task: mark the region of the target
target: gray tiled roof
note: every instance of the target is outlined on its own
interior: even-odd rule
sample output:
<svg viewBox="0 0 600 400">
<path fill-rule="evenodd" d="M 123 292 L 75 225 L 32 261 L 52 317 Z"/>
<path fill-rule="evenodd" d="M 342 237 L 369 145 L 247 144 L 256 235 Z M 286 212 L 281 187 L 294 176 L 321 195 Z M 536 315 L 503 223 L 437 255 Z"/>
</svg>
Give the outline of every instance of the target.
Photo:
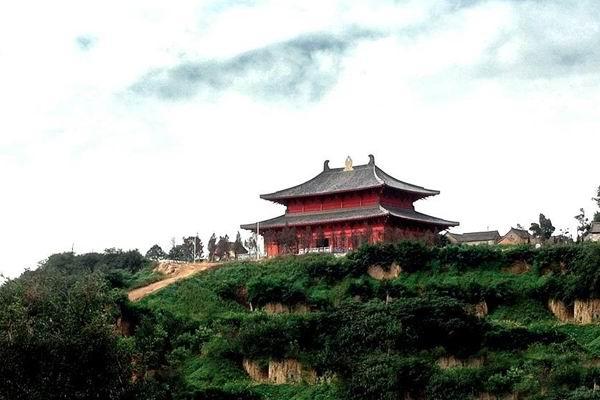
<svg viewBox="0 0 600 400">
<path fill-rule="evenodd" d="M 375 206 L 373 207 L 366 207 L 310 213 L 288 213 L 275 218 L 260 222 L 260 227 L 265 229 L 282 227 L 286 226 L 297 226 L 335 222 L 348 221 L 391 216 L 405 220 L 446 227 L 459 225 L 457 222 L 449 221 L 417 212 L 411 209 L 404 209 L 392 207 Z M 256 230 L 256 223 L 252 224 L 241 225 L 241 229 Z"/>
<path fill-rule="evenodd" d="M 516 228 L 510 228 L 512 229 L 508 232 L 507 233 L 505 236 L 509 234 L 508 233 L 513 232 L 520 237 L 524 239 L 530 238 L 531 236 L 529 232 L 528 231 Z"/>
<path fill-rule="evenodd" d="M 352 171 L 344 171 L 344 168 L 325 169 L 319 174 L 305 183 L 269 194 L 264 194 L 259 197 L 273 201 L 297 197 L 326 194 L 381 187 L 385 186 L 404 191 L 411 192 L 423 196 L 438 195 L 439 191 L 427 189 L 423 187 L 400 181 L 386 173 L 376 166 L 373 161 L 368 164 L 355 166 Z"/>
<path fill-rule="evenodd" d="M 476 242 L 496 240 L 500 238 L 500 235 L 498 231 L 484 231 L 480 232 L 472 232 L 460 234 L 453 233 L 449 234 L 454 238 L 461 243 Z"/>
<path fill-rule="evenodd" d="M 590 233 L 591 233 L 595 234 L 600 233 L 600 222 L 593 222 L 591 226 Z"/>
<path fill-rule="evenodd" d="M 448 227 L 453 226 L 457 226 L 460 224 L 458 222 L 446 220 L 421 213 L 411 209 L 406 209 L 386 206 L 385 209 L 393 216 L 404 220 L 408 220 L 413 221 L 435 225 Z"/>
</svg>

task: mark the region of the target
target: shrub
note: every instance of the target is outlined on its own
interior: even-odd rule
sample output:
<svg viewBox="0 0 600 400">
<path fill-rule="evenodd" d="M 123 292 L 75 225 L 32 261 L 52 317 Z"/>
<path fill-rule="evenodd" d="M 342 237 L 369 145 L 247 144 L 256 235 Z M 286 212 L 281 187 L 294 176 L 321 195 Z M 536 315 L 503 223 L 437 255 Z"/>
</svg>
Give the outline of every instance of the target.
<svg viewBox="0 0 600 400">
<path fill-rule="evenodd" d="M 451 400 L 472 398 L 482 391 L 482 379 L 478 370 L 474 369 L 458 368 L 460 369 L 452 369 L 436 373 L 431 379 L 427 387 L 426 394 L 427 399 L 436 400 Z"/>
<path fill-rule="evenodd" d="M 536 254 L 536 250 L 532 246 L 528 245 L 518 245 L 509 247 L 504 250 L 504 256 L 507 262 L 511 264 L 518 261 L 524 262 L 528 264 L 533 264 Z"/>
<path fill-rule="evenodd" d="M 247 283 L 248 295 L 248 300 L 257 306 L 262 306 L 271 302 L 277 302 L 289 305 L 305 301 L 306 299 L 306 290 L 307 282 L 303 279 L 293 276 L 271 275 L 263 274 L 260 276 L 252 279 Z"/>
<path fill-rule="evenodd" d="M 548 272 L 552 272 L 558 274 L 566 272 L 572 267 L 573 263 L 578 256 L 583 246 L 571 245 L 557 245 L 555 246 L 544 246 L 537 250 L 534 260 L 534 265 L 537 273 L 542 274 Z"/>
<path fill-rule="evenodd" d="M 297 358 L 301 350 L 314 348 L 314 334 L 316 329 L 313 315 L 309 317 L 294 315 L 284 315 L 270 316 L 260 315 L 255 317 L 246 318 L 241 321 L 238 338 L 240 353 L 247 358 L 270 358 L 281 359 L 290 357 Z"/>
<path fill-rule="evenodd" d="M 209 387 L 207 388 L 197 389 L 181 397 L 181 400 L 259 400 L 263 397 L 255 393 L 254 393 L 247 389 L 242 389 L 233 391 L 225 390 L 215 387 Z"/>
<path fill-rule="evenodd" d="M 458 245 L 450 245 L 437 249 L 436 256 L 441 265 L 462 270 L 466 270 L 474 268 L 484 269 L 491 268 L 500 268 L 506 264 L 506 260 L 502 251 L 499 247 L 482 245 L 478 246 Z"/>
<path fill-rule="evenodd" d="M 309 254 L 298 258 L 298 263 L 302 263 L 307 274 L 314 279 L 324 279 L 329 282 L 333 282 L 341 280 L 352 273 L 355 264 L 348 258 L 337 258 L 329 254 Z"/>
<path fill-rule="evenodd" d="M 406 394 L 418 395 L 423 392 L 432 373 L 431 364 L 422 358 L 406 357 L 392 354 L 376 353 L 364 357 L 357 361 L 351 375 L 346 378 L 346 398 L 350 399 L 395 400 Z"/>
<path fill-rule="evenodd" d="M 568 340 L 568 336 L 558 330 L 551 328 L 539 328 L 533 331 L 523 327 L 507 327 L 499 325 L 492 325 L 485 334 L 485 339 L 484 343 L 485 347 L 494 350 L 504 350 L 511 351 L 523 350 L 535 343 L 549 344 L 554 343 L 560 343 Z"/>
<path fill-rule="evenodd" d="M 390 266 L 394 262 L 401 266 L 402 270 L 408 272 L 413 272 L 427 268 L 428 264 L 432 259 L 432 250 L 424 244 L 420 242 L 408 241 L 404 241 L 397 243 L 391 243 L 376 245 L 363 245 L 356 251 L 348 255 L 348 259 L 354 263 L 353 273 L 356 275 L 364 274 L 371 265 L 379 265 L 385 268 Z"/>
</svg>

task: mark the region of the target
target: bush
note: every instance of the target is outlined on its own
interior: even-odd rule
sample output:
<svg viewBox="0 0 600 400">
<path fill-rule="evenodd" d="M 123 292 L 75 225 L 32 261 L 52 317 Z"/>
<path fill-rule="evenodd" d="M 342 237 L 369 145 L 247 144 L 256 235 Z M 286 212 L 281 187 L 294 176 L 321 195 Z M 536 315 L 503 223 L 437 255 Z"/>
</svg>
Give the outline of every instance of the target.
<svg viewBox="0 0 600 400">
<path fill-rule="evenodd" d="M 504 250 L 504 256 L 507 262 L 510 264 L 517 262 L 524 262 L 528 264 L 533 264 L 536 254 L 536 250 L 530 245 L 518 245 L 509 247 Z"/>
<path fill-rule="evenodd" d="M 537 273 L 540 274 L 551 272 L 558 274 L 566 272 L 572 267 L 573 263 L 578 256 L 583 246 L 575 245 L 557 245 L 555 246 L 544 246 L 537 250 L 534 260 L 534 265 Z"/>
<path fill-rule="evenodd" d="M 198 389 L 182 397 L 182 400 L 260 400 L 262 397 L 257 394 L 247 390 L 226 391 L 221 388 L 211 387 L 208 388 Z"/>
<path fill-rule="evenodd" d="M 409 298 L 395 300 L 388 304 L 376 300 L 363 304 L 352 302 L 341 304 L 338 308 L 324 316 L 320 324 L 323 330 L 321 340 L 325 349 L 338 349 L 330 357 L 344 363 L 359 354 L 364 354 L 374 350 L 399 351 L 429 349 L 442 346 L 449 354 L 468 355 L 479 349 L 483 335 L 484 324 L 475 317 L 466 314 L 461 303 L 449 298 L 429 297 L 431 298 Z"/>
<path fill-rule="evenodd" d="M 112 249 L 108 249 L 103 253 L 88 253 L 80 255 L 76 255 L 73 253 L 61 253 L 52 255 L 41 265 L 40 269 L 60 271 L 69 274 L 86 273 L 92 273 L 98 271 L 105 272 L 113 270 L 122 270 L 134 273 L 140 270 L 150 263 L 136 250 L 127 251 Z"/>
<path fill-rule="evenodd" d="M 247 283 L 248 295 L 248 300 L 253 304 L 257 306 L 263 306 L 268 303 L 274 302 L 292 305 L 306 300 L 306 289 L 307 283 L 305 280 L 293 275 L 291 276 L 261 274 L 263 275 L 252 279 Z"/>
<path fill-rule="evenodd" d="M 522 327 L 507 327 L 499 325 L 492 325 L 485 334 L 484 346 L 492 350 L 511 351 L 523 350 L 535 343 L 547 344 L 558 343 L 568 341 L 569 337 L 563 333 L 553 328 L 532 330 Z"/>
<path fill-rule="evenodd" d="M 426 391 L 426 395 L 427 399 L 436 400 L 451 400 L 472 398 L 482 391 L 482 379 L 480 375 L 480 371 L 473 369 L 452 369 L 437 373 L 431 378 Z"/>
<path fill-rule="evenodd" d="M 403 271 L 410 272 L 426 269 L 432 257 L 432 249 L 420 242 L 405 241 L 397 243 L 392 243 L 376 245 L 363 245 L 356 251 L 348 255 L 348 259 L 355 264 L 352 272 L 356 275 L 364 274 L 371 265 L 379 265 L 385 268 L 390 266 L 394 262 L 401 266 Z"/>
<path fill-rule="evenodd" d="M 481 245 L 477 246 L 459 245 L 450 245 L 437 249 L 436 256 L 441 265 L 457 269 L 462 271 L 474 268 L 482 269 L 495 268 L 499 268 L 506 265 L 506 258 L 500 247 Z"/>
<path fill-rule="evenodd" d="M 307 350 L 314 347 L 314 336 L 316 328 L 314 318 L 294 315 L 281 315 L 275 316 L 257 315 L 259 316 L 242 319 L 239 329 L 238 340 L 239 351 L 242 356 L 250 359 L 265 358 L 281 359 L 290 357 L 297 358 L 301 350 Z"/>
<path fill-rule="evenodd" d="M 406 357 L 381 353 L 376 353 L 357 360 L 351 375 L 346 378 L 346 398 L 350 399 L 395 400 L 406 394 L 418 395 L 423 392 L 432 373 L 431 364 L 422 358 Z"/>
</svg>

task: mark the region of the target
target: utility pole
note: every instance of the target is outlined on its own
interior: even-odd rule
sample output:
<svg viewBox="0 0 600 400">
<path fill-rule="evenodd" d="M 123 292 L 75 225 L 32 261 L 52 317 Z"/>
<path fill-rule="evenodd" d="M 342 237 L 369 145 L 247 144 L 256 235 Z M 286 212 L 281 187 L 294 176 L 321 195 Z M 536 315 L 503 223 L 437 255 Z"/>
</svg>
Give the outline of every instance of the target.
<svg viewBox="0 0 600 400">
<path fill-rule="evenodd" d="M 197 231 L 196 236 L 194 239 L 193 248 L 193 261 L 195 264 L 196 260 L 196 256 L 197 252 L 196 248 L 198 237 L 198 233 Z"/>
<path fill-rule="evenodd" d="M 257 222 L 256 235 L 255 243 L 256 249 L 256 259 L 258 262 L 259 258 L 259 224 L 261 223 Z"/>
</svg>

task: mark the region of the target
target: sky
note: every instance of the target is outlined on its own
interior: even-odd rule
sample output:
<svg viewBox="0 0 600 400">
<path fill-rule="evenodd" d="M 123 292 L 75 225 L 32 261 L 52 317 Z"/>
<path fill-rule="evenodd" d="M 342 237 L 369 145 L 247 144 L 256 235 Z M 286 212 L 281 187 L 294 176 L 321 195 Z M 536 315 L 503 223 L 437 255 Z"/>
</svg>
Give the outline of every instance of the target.
<svg viewBox="0 0 600 400">
<path fill-rule="evenodd" d="M 281 215 L 283 207 L 260 199 L 258 195 L 296 185 L 319 173 L 326 158 L 337 168 L 349 154 L 356 165 L 368 162 L 368 154 L 374 154 L 378 165 L 396 178 L 440 191 L 441 195 L 416 203 L 417 210 L 461 223 L 455 232 L 497 229 L 502 234 L 518 223 L 527 226 L 542 212 L 558 227 L 575 232 L 575 216 L 581 206 L 594 213 L 593 195 L 600 182 L 598 159 L 600 108 L 600 5 L 597 1 L 469 0 L 288 0 L 69 1 L 68 0 L 0 2 L 0 273 L 12 278 L 57 251 L 89 252 L 112 247 L 145 251 L 156 242 L 168 250 L 172 239 L 197 234 L 206 242 L 211 233 L 235 235 L 240 225 Z"/>
</svg>

